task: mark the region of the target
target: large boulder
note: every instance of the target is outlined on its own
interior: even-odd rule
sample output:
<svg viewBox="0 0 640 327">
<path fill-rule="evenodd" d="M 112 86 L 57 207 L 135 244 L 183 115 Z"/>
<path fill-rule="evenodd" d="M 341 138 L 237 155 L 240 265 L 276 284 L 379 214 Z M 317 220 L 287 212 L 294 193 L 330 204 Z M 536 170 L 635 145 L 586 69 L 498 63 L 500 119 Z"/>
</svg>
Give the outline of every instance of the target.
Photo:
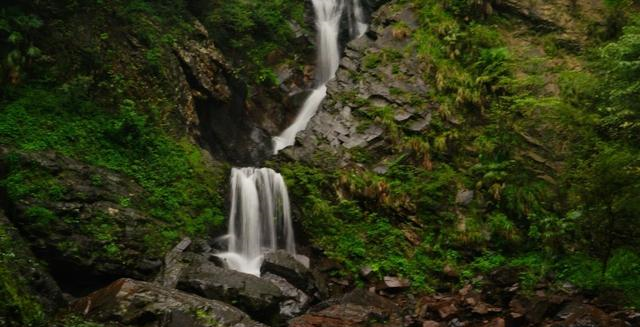
<svg viewBox="0 0 640 327">
<path fill-rule="evenodd" d="M 144 198 L 149 195 L 137 184 L 128 177 L 110 170 L 92 166 L 50 151 L 40 152 L 12 152 L 0 149 L 0 167 L 8 195 L 3 200 L 8 216 L 29 242 L 36 255 L 47 261 L 55 278 L 77 285 L 83 280 L 91 280 L 98 276 L 122 276 L 142 278 L 158 270 L 161 264 L 159 250 L 145 244 L 145 240 L 159 235 L 163 222 L 154 219 L 138 208 L 144 207 Z"/>
<path fill-rule="evenodd" d="M 263 324 L 253 321 L 249 316 L 238 309 L 222 302 L 203 298 L 176 290 L 165 288 L 155 284 L 128 279 L 120 279 L 105 288 L 95 292 L 73 303 L 72 310 L 84 315 L 93 320 L 100 322 L 116 323 L 120 326 L 204 327 L 266 327 Z"/>
<path fill-rule="evenodd" d="M 308 308 L 314 299 L 290 283 L 283 277 L 269 273 L 264 273 L 261 278 L 269 281 L 281 290 L 286 299 L 280 303 L 280 314 L 282 317 L 287 319 L 292 318 L 301 314 Z"/>
<path fill-rule="evenodd" d="M 214 262 L 209 261 L 205 255 L 187 254 L 182 261 L 188 263 L 182 270 L 177 282 L 177 288 L 181 290 L 202 296 L 206 298 L 218 300 L 233 304 L 248 313 L 255 319 L 266 322 L 276 320 L 279 313 L 279 303 L 284 300 L 284 296 L 278 287 L 266 280 L 253 275 L 247 274 L 217 266 Z"/>
<path fill-rule="evenodd" d="M 308 269 L 294 257 L 285 251 L 281 250 L 265 253 L 261 269 L 261 274 L 269 273 L 280 276 L 299 289 L 308 294 L 314 294 L 317 289 L 314 282 L 314 278 L 309 269 Z"/>
</svg>

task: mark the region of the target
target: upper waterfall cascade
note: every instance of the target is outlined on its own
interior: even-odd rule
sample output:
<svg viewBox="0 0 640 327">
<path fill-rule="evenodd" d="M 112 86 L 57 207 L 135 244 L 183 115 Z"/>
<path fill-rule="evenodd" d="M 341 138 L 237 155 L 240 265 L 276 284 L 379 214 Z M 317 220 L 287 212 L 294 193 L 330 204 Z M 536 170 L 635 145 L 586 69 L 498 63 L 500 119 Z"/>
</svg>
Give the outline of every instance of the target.
<svg viewBox="0 0 640 327">
<path fill-rule="evenodd" d="M 346 14 L 350 35 L 358 38 L 366 32 L 367 26 L 363 9 L 359 0 L 312 0 L 316 17 L 316 28 L 318 32 L 316 79 L 319 85 L 314 89 L 303 105 L 293 123 L 278 136 L 273 138 L 274 153 L 276 154 L 281 150 L 295 144 L 296 135 L 305 128 L 316 113 L 320 105 L 326 96 L 327 90 L 326 86 L 327 82 L 334 78 L 339 65 L 340 59 L 339 34 L 340 34 L 342 17 Z M 350 11 L 345 13 L 345 9 Z"/>
<path fill-rule="evenodd" d="M 226 261 L 228 268 L 260 276 L 260 269 L 264 253 L 282 248 L 296 257 L 296 253 L 288 193 L 283 177 L 273 170 L 266 168 L 233 168 L 231 175 L 231 209 L 229 217 L 228 234 L 224 237 L 227 243 L 227 252 L 217 254 Z M 284 148 L 294 144 L 297 133 L 305 129 L 327 94 L 327 82 L 334 78 L 340 62 L 339 36 L 344 15 L 346 14 L 349 36 L 358 37 L 366 33 L 367 27 L 364 21 L 364 13 L 359 0 L 312 0 L 316 18 L 316 27 L 318 32 L 316 80 L 318 85 L 306 100 L 294 122 L 279 136 L 272 138 L 275 153 Z"/>
</svg>

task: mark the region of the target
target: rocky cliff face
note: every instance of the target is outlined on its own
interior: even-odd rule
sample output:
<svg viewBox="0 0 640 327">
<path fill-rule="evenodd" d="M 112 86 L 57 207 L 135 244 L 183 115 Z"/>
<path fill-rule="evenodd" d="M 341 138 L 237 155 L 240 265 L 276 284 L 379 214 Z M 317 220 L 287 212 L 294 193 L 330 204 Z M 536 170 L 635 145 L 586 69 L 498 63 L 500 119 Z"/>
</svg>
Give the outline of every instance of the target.
<svg viewBox="0 0 640 327">
<path fill-rule="evenodd" d="M 318 113 L 311 121 L 307 130 L 301 133 L 298 138 L 299 145 L 289 150 L 285 150 L 285 154 L 296 160 L 310 160 L 317 153 L 327 153 L 340 158 L 345 164 L 349 159 L 348 149 L 365 148 L 380 150 L 383 154 L 390 143 L 391 131 L 387 130 L 384 121 L 374 119 L 378 111 L 383 110 L 391 112 L 391 118 L 409 132 L 419 133 L 428 127 L 435 103 L 426 103 L 420 98 L 429 92 L 430 86 L 423 80 L 425 65 L 416 57 L 414 52 L 403 53 L 405 48 L 410 45 L 409 35 L 417 26 L 415 14 L 411 8 L 395 12 L 388 5 L 373 14 L 370 28 L 366 35 L 348 44 L 335 79 L 328 83 L 328 95 Z M 392 65 L 386 60 L 391 55 L 400 59 Z M 397 24 L 402 24 L 403 28 L 398 28 Z"/>
<path fill-rule="evenodd" d="M 254 163 L 260 161 L 272 152 L 270 145 L 270 136 L 261 125 L 276 124 L 270 121 L 260 121 L 251 115 L 248 108 L 254 101 L 248 97 L 247 87 L 235 74 L 232 67 L 213 43 L 204 27 L 196 21 L 199 41 L 189 39 L 174 49 L 180 64 L 178 73 L 179 91 L 182 106 L 179 110 L 186 123 L 189 134 L 219 159 L 227 160 L 234 163 Z"/>
</svg>

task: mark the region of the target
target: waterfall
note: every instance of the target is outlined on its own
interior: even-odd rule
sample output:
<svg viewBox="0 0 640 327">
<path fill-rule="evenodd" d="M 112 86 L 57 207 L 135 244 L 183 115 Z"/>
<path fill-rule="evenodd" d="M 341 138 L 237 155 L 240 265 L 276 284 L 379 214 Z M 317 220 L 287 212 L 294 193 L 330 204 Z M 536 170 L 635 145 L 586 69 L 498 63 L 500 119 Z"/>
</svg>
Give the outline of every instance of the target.
<svg viewBox="0 0 640 327">
<path fill-rule="evenodd" d="M 351 35 L 355 35 L 355 39 L 364 35 L 368 28 L 368 24 L 367 24 L 363 9 L 361 5 L 360 0 L 353 0 L 353 7 L 354 21 L 350 21 L 350 29 Z"/>
<path fill-rule="evenodd" d="M 225 260 L 229 268 L 259 276 L 263 253 L 279 249 L 283 249 L 295 256 L 296 252 L 287 188 L 283 178 L 280 174 L 269 168 L 233 168 L 231 175 L 231 209 L 229 217 L 228 233 L 225 237 L 228 245 L 228 252 L 218 254 L 219 257 Z"/>
<path fill-rule="evenodd" d="M 318 32 L 317 51 L 318 55 L 316 73 L 316 79 L 319 84 L 305 101 L 300 111 L 292 124 L 279 135 L 273 138 L 274 155 L 283 149 L 294 144 L 296 136 L 300 131 L 304 130 L 317 111 L 327 92 L 326 83 L 334 78 L 340 62 L 339 35 L 341 30 L 340 25 L 345 9 L 350 10 L 346 14 L 348 25 L 348 30 L 351 36 L 360 37 L 366 32 L 367 26 L 360 0 L 312 0 L 316 18 L 316 28 Z"/>
<path fill-rule="evenodd" d="M 282 248 L 296 257 L 295 243 L 291 217 L 289 199 L 285 182 L 281 175 L 269 168 L 233 168 L 231 175 L 231 209 L 229 217 L 228 234 L 223 237 L 227 244 L 227 252 L 216 254 L 227 263 L 228 268 L 259 276 L 264 253 Z M 284 148 L 294 144 L 297 133 L 304 130 L 327 94 L 327 82 L 334 78 L 340 62 L 339 36 L 341 29 L 340 24 L 346 14 L 349 36 L 358 37 L 364 34 L 367 28 L 360 0 L 312 0 L 316 18 L 316 26 L 318 33 L 318 54 L 316 76 L 317 86 L 306 100 L 294 122 L 278 136 L 273 138 L 273 142 L 275 153 Z"/>
</svg>

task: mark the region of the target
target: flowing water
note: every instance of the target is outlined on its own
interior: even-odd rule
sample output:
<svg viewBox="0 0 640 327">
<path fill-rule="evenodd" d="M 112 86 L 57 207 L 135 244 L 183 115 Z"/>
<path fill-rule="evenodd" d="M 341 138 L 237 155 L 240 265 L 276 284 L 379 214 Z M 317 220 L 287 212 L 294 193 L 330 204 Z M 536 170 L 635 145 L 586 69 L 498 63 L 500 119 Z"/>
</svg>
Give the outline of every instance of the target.
<svg viewBox="0 0 640 327">
<path fill-rule="evenodd" d="M 270 168 L 233 168 L 231 175 L 231 198 L 232 204 L 229 219 L 228 234 L 223 237 L 227 243 L 227 252 L 217 254 L 226 261 L 228 268 L 260 276 L 260 268 L 264 253 L 278 249 L 283 249 L 296 257 L 296 253 L 287 188 L 281 175 Z M 327 92 L 326 82 L 334 78 L 340 62 L 339 36 L 344 15 L 346 15 L 349 34 L 353 37 L 358 37 L 364 34 L 367 28 L 360 0 L 312 0 L 316 18 L 316 26 L 318 34 L 316 78 L 317 86 L 306 100 L 294 122 L 278 136 L 273 138 L 274 153 L 294 144 L 297 133 L 304 130 L 326 96 Z"/>
<path fill-rule="evenodd" d="M 326 83 L 334 78 L 340 62 L 339 36 L 341 28 L 340 24 L 344 13 L 346 14 L 348 24 L 347 28 L 352 36 L 358 37 L 363 35 L 367 28 L 363 11 L 359 0 L 312 0 L 316 17 L 316 28 L 318 32 L 318 39 L 317 43 L 318 55 L 316 71 L 316 78 L 318 85 L 304 103 L 293 123 L 278 136 L 273 138 L 274 153 L 276 154 L 281 150 L 295 144 L 296 134 L 305 129 L 311 119 L 315 114 L 326 95 Z M 345 7 L 351 12 L 345 13 Z"/>
<path fill-rule="evenodd" d="M 291 218 L 289 198 L 285 182 L 280 174 L 269 168 L 233 168 L 231 175 L 231 196 L 232 204 L 229 219 L 228 233 L 226 237 L 228 246 L 228 252 L 217 255 L 225 260 L 229 268 L 259 276 L 263 253 L 280 249 L 284 249 L 292 255 L 296 254 L 294 235 Z"/>
</svg>

